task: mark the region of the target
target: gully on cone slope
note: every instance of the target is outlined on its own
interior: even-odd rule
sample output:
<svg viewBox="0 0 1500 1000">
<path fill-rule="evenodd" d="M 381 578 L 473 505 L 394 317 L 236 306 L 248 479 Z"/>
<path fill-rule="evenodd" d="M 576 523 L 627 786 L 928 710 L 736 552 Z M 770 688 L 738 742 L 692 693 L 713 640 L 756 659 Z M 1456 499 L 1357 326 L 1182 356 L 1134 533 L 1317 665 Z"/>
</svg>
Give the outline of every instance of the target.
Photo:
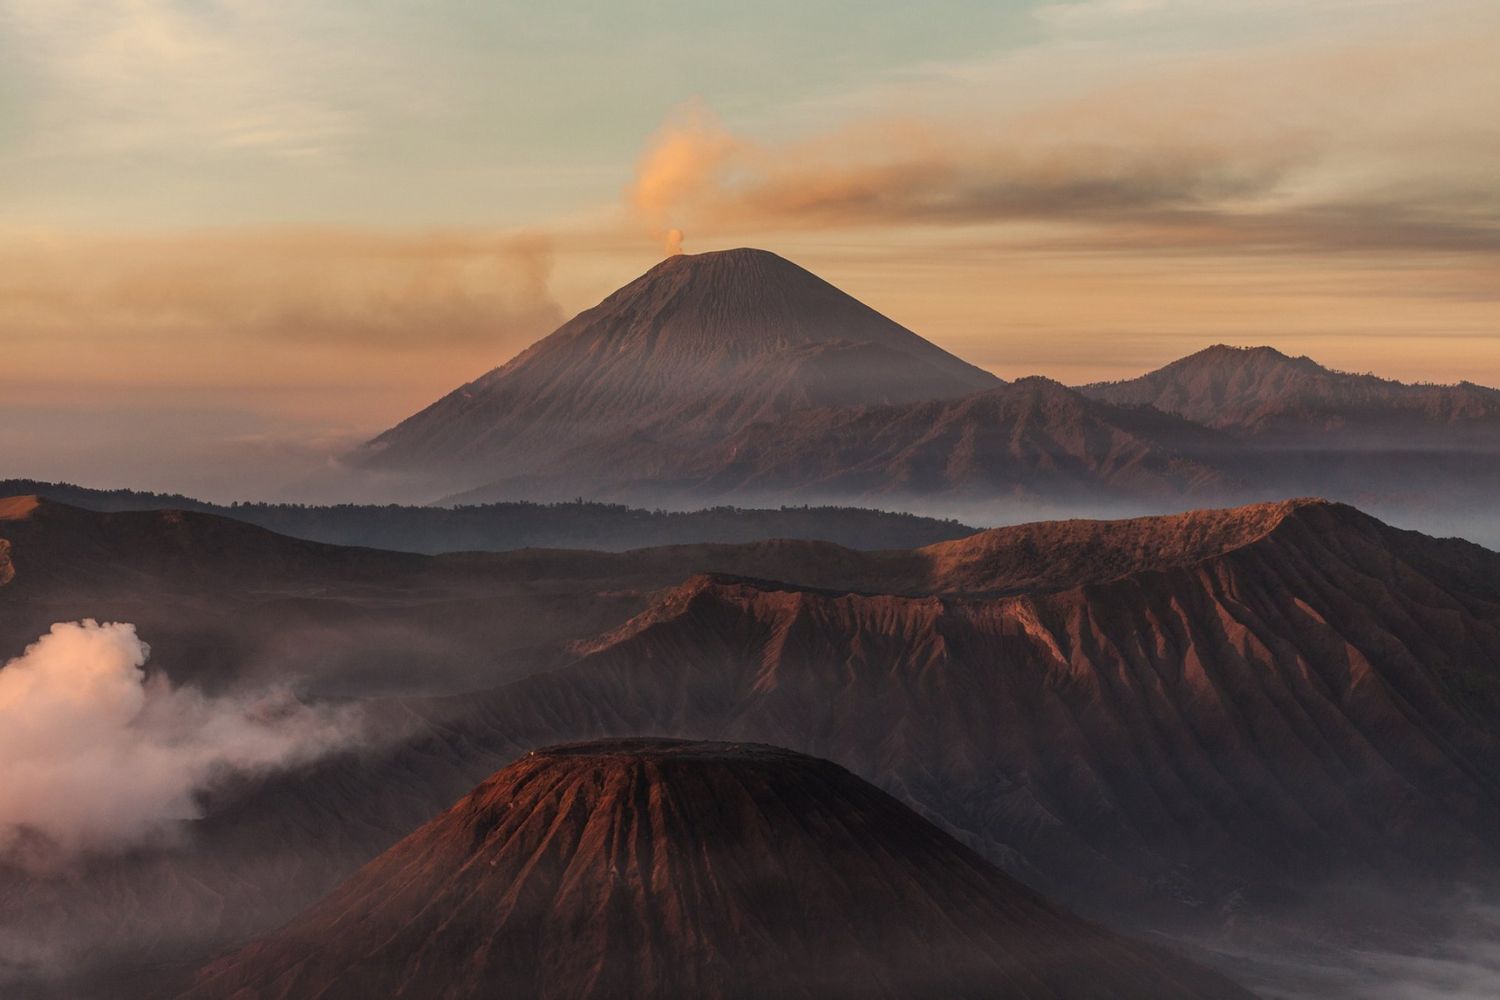
<svg viewBox="0 0 1500 1000">
<path fill-rule="evenodd" d="M 1080 921 L 1034 895 L 888 795 L 830 763 L 768 746 L 633 739 L 556 747 L 530 753 L 490 778 L 464 799 L 370 864 L 284 930 L 207 968 L 186 997 L 246 1000 L 517 997 L 792 997 L 1241 998 L 1249 995 L 1213 973 Z"/>
</svg>

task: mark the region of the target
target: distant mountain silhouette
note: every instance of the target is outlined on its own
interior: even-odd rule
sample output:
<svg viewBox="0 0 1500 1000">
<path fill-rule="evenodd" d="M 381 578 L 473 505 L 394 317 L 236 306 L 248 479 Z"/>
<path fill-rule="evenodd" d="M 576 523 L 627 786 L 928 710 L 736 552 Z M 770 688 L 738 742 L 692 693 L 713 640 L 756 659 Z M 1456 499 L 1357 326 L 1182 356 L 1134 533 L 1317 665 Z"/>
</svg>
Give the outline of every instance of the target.
<svg viewBox="0 0 1500 1000">
<path fill-rule="evenodd" d="M 817 539 L 862 549 L 911 548 L 972 534 L 975 529 L 953 521 L 866 508 L 821 506 L 780 506 L 762 509 L 722 506 L 686 511 L 653 510 L 579 500 L 546 504 L 512 502 L 456 507 L 390 505 L 257 503 L 215 504 L 180 495 L 123 490 L 104 490 L 33 480 L 0 480 L 0 496 L 33 495 L 97 511 L 187 510 L 221 515 L 294 537 L 333 544 L 432 554 L 468 551 L 505 551 L 524 548 L 579 548 L 610 551 L 688 543 L 736 543 L 778 538 Z"/>
<path fill-rule="evenodd" d="M 540 477 L 533 492 L 553 499 L 596 483 L 599 462 L 645 475 L 682 443 L 697 446 L 752 423 L 808 407 L 874 404 L 951 397 L 1000 384 L 996 377 L 955 358 L 796 265 L 765 250 L 736 250 L 670 257 L 496 370 L 458 389 L 373 440 L 354 458 L 362 465 L 477 485 L 503 479 L 524 493 L 529 476 Z"/>
<path fill-rule="evenodd" d="M 1316 494 L 1358 504 L 1386 517 L 1496 543 L 1500 536 L 1482 515 L 1500 488 L 1500 391 L 1476 385 L 1416 385 L 1336 371 L 1268 348 L 1212 347 L 1136 379 L 1069 389 L 1037 377 L 1009 385 L 928 343 L 788 261 L 764 251 L 741 249 L 666 260 L 504 366 L 450 394 L 374 440 L 352 459 L 380 476 L 393 473 L 440 502 L 470 504 L 583 496 L 644 506 L 779 505 L 790 499 L 834 505 L 871 503 L 982 522 L 1079 513 L 1130 513 Z"/>
<path fill-rule="evenodd" d="M 1239 348 L 1217 345 L 1133 380 L 1084 386 L 1078 391 L 1105 403 L 1151 407 L 1202 423 L 1233 439 L 1235 446 L 1220 453 L 1220 466 L 1237 471 L 1258 489 L 1244 498 L 1313 494 L 1349 501 L 1378 514 L 1437 533 L 1458 533 L 1490 545 L 1500 545 L 1500 527 L 1493 516 L 1495 496 L 1500 495 L 1500 391 L 1466 382 L 1453 385 L 1407 384 L 1370 375 L 1332 371 L 1305 357 L 1292 358 L 1269 347 Z"/>
<path fill-rule="evenodd" d="M 1421 442 L 1460 449 L 1477 433 L 1493 446 L 1500 445 L 1500 391 L 1469 383 L 1453 385 L 1407 384 L 1370 375 L 1333 371 L 1306 357 L 1290 357 L 1270 347 L 1238 348 L 1217 344 L 1135 379 L 1082 386 L 1079 391 L 1095 399 L 1117 404 L 1149 405 L 1208 426 L 1256 438 L 1314 447 L 1334 442 L 1350 446 L 1395 448 L 1404 443 Z"/>
<path fill-rule="evenodd" d="M 176 679 L 218 688 L 281 675 L 299 676 L 316 690 L 351 691 L 364 696 L 394 687 L 409 692 L 414 681 L 433 692 L 485 686 L 560 662 L 570 642 L 612 627 L 644 609 L 658 590 L 704 570 L 833 581 L 850 565 L 885 564 L 898 555 L 865 554 L 825 542 L 769 539 L 742 544 L 684 544 L 621 553 L 539 549 L 423 555 L 332 545 L 292 538 L 231 518 L 203 511 L 161 510 L 90 511 L 31 495 L 0 500 L 0 660 L 18 654 L 55 622 L 87 617 L 133 622 L 157 643 L 152 663 Z"/>
<path fill-rule="evenodd" d="M 1211 972 L 1085 924 L 1044 901 L 894 799 L 831 763 L 760 745 L 634 739 L 553 747 L 528 753 L 375 860 L 289 926 L 206 968 L 182 1000 L 367 1000 L 480 1000 L 488 997 L 749 1000 L 766 997 L 1099 1000 L 1248 1000 L 1249 994 Z"/>
</svg>

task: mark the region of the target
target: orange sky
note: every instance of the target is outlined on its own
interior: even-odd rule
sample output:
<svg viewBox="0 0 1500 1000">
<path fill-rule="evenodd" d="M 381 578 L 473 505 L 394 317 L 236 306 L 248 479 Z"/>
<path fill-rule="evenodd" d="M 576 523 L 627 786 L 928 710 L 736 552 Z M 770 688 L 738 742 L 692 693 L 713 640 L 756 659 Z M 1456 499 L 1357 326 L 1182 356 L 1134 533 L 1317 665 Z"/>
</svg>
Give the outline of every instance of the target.
<svg viewBox="0 0 1500 1000">
<path fill-rule="evenodd" d="M 7 340 L 3 383 L 9 404 L 107 398 L 141 405 L 150 398 L 188 406 L 218 400 L 354 430 L 376 430 L 502 361 L 656 261 L 652 248 L 601 240 L 601 248 L 501 236 L 340 231 L 235 232 L 171 236 L 52 239 L 47 253 L 32 244 L 0 258 L 11 293 L 0 304 Z M 870 232 L 797 233 L 750 240 L 789 256 L 937 343 L 1007 379 L 1039 372 L 1070 383 L 1131 376 L 1215 342 L 1271 345 L 1337 367 L 1414 380 L 1500 382 L 1499 304 L 1493 264 L 1485 255 L 1237 254 L 1033 249 L 1022 239 L 992 242 L 926 230 L 903 232 L 890 243 Z M 736 245 L 738 241 L 689 240 L 689 251 Z"/>
</svg>

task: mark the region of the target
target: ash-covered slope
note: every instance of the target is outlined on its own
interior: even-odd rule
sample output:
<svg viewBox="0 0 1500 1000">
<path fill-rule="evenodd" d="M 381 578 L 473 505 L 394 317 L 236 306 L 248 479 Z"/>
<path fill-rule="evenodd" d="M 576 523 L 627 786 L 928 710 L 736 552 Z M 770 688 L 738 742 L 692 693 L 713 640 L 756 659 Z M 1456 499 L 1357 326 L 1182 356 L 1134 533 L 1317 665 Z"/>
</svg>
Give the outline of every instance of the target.
<svg viewBox="0 0 1500 1000">
<path fill-rule="evenodd" d="M 569 322 L 510 362 L 453 392 L 370 442 L 357 458 L 370 467 L 437 475 L 473 486 L 502 479 L 524 492 L 526 482 L 546 484 L 541 492 L 561 495 L 594 482 L 600 458 L 647 473 L 674 445 L 700 445 L 755 421 L 778 417 L 797 409 L 950 397 L 1000 384 L 997 378 L 950 355 L 789 261 L 763 250 L 737 250 L 671 257 Z"/>
<path fill-rule="evenodd" d="M 769 496 L 968 501 L 1039 499 L 1055 502 L 1113 501 L 1223 495 L 1237 490 L 1245 470 L 1234 466 L 1233 441 L 1193 422 L 1147 408 L 1117 407 L 1093 401 L 1049 379 L 1029 378 L 998 388 L 952 400 L 932 400 L 896 405 L 800 411 L 777 421 L 753 424 L 707 451 L 687 456 L 646 488 L 668 488 L 702 496 Z"/>
<path fill-rule="evenodd" d="M 357 653 L 404 665 L 391 675 L 421 690 L 464 658 L 496 678 L 512 675 L 528 646 L 546 646 L 548 670 L 484 694 L 406 702 L 401 726 L 409 740 L 221 794 L 192 832 L 193 851 L 104 860 L 89 868 L 86 899 L 62 882 L 0 893 L 0 928 L 51 942 L 85 940 L 111 983 L 119 964 L 200 953 L 276 926 L 526 748 L 560 741 L 645 733 L 777 743 L 834 760 L 884 788 L 1047 896 L 1130 928 L 1224 930 L 1230 947 L 1253 946 L 1263 921 L 1286 922 L 1333 940 L 1357 927 L 1436 934 L 1426 890 L 1495 884 L 1500 867 L 1493 831 L 1500 822 L 1500 554 L 1391 528 L 1343 505 L 1296 501 L 1126 521 L 1049 522 L 999 529 L 909 552 L 865 553 L 809 542 L 683 547 L 622 554 L 540 552 L 409 559 L 419 568 L 358 584 L 313 574 L 209 588 L 190 567 L 205 551 L 195 546 L 136 576 L 125 558 L 85 585 L 73 569 L 38 580 L 39 535 L 0 522 L 0 538 L 13 542 L 14 579 L 0 588 L 0 627 L 15 653 L 54 621 L 90 614 L 135 622 L 175 679 L 231 657 L 286 666 L 307 637 L 359 641 Z M 120 989 L 61 995 L 121 997 Z M 286 645 L 265 643 L 293 623 Z"/>
<path fill-rule="evenodd" d="M 1352 446 L 1392 448 L 1419 442 L 1454 449 L 1474 443 L 1475 438 L 1500 449 L 1500 391 L 1466 382 L 1454 385 L 1408 384 L 1371 375 L 1333 371 L 1306 357 L 1290 357 L 1270 347 L 1238 348 L 1218 344 L 1135 379 L 1084 386 L 1078 390 L 1092 398 L 1116 404 L 1147 405 L 1214 427 L 1258 439 L 1278 440 L 1311 448 L 1333 442 Z"/>
<path fill-rule="evenodd" d="M 186 1000 L 460 999 L 499 996 L 542 998 L 934 998 L 1241 998 L 1249 995 L 1217 975 L 1080 922 L 1019 885 L 900 803 L 833 764 L 768 746 L 635 739 L 554 747 L 527 754 L 381 856 L 280 932 L 206 968 Z"/>
<path fill-rule="evenodd" d="M 1048 892 L 1094 912 L 1165 920 L 1178 905 L 1211 923 L 1244 915 L 1283 915 L 1336 885 L 1405 886 L 1500 873 L 1500 780 L 1500 556 L 1474 546 L 1397 531 L 1344 506 L 1305 501 L 1189 518 L 1143 519 L 1123 526 L 1003 532 L 937 547 L 922 571 L 955 597 L 854 593 L 712 577 L 695 579 L 625 627 L 587 644 L 578 663 L 473 701 L 462 741 L 470 748 L 639 731 L 776 742 L 838 761 L 913 802 Z M 1044 571 L 1046 546 L 1067 540 L 1057 573 Z"/>
</svg>

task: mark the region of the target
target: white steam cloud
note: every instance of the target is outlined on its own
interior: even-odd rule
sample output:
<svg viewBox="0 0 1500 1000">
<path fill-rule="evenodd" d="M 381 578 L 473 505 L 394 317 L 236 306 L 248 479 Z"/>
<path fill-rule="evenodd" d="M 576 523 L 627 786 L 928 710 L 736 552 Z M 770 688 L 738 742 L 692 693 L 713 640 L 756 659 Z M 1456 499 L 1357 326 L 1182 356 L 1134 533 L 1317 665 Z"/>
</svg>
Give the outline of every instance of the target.
<svg viewBox="0 0 1500 1000">
<path fill-rule="evenodd" d="M 82 852 L 120 850 L 170 833 L 177 823 L 200 816 L 198 796 L 216 781 L 233 775 L 266 771 L 306 761 L 354 742 L 361 728 L 352 710 L 313 709 L 283 689 L 252 696 L 211 696 L 191 687 L 174 687 L 164 675 L 147 676 L 143 668 L 151 651 L 131 624 L 85 621 L 54 624 L 49 632 L 0 669 L 0 856 L 40 865 Z"/>
</svg>

